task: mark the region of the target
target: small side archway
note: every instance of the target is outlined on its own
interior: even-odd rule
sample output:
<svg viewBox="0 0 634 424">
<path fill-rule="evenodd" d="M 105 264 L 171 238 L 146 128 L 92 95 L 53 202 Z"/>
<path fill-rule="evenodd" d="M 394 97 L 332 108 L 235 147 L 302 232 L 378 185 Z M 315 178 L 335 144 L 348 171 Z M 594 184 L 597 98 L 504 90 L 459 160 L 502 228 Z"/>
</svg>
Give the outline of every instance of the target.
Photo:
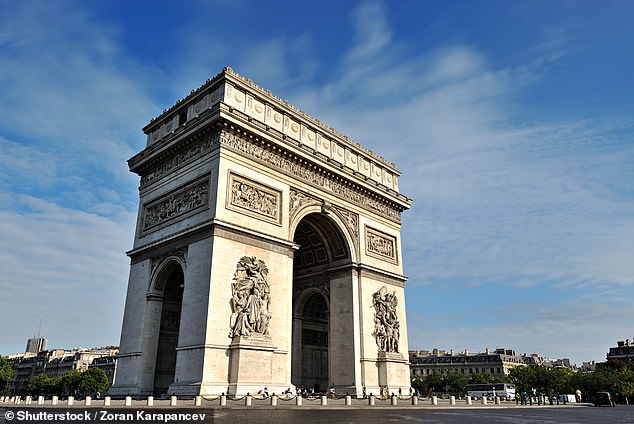
<svg viewBox="0 0 634 424">
<path fill-rule="evenodd" d="M 160 318 L 156 349 L 156 357 L 154 369 L 153 388 L 152 392 L 156 397 L 167 393 L 170 385 L 174 382 L 176 365 L 177 350 L 180 326 L 184 285 L 184 267 L 179 258 L 166 258 L 156 271 L 151 290 L 152 296 L 160 302 Z"/>
</svg>

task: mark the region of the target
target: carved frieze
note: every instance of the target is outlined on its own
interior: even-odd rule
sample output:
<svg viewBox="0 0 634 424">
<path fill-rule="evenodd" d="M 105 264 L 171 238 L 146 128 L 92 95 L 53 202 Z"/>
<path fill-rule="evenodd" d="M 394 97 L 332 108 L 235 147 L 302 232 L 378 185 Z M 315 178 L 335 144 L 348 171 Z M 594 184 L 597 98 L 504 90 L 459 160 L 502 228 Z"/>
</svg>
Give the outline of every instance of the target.
<svg viewBox="0 0 634 424">
<path fill-rule="evenodd" d="M 385 285 L 378 291 L 372 295 L 372 303 L 375 310 L 374 319 L 375 325 L 373 334 L 380 352 L 392 352 L 399 353 L 398 344 L 400 336 L 400 324 L 397 315 L 396 309 L 398 302 L 395 292 L 389 293 Z"/>
<path fill-rule="evenodd" d="M 260 219 L 280 225 L 281 225 L 281 193 L 280 191 L 249 179 L 230 172 L 228 180 L 227 208 Z"/>
<path fill-rule="evenodd" d="M 238 261 L 232 284 L 232 298 L 230 302 L 231 309 L 229 337 L 249 337 L 253 334 L 268 336 L 271 317 L 269 309 L 271 296 L 270 287 L 267 281 L 268 269 L 265 262 L 255 257 L 244 256 Z"/>
<path fill-rule="evenodd" d="M 278 149 L 266 148 L 236 134 L 223 130 L 220 135 L 220 143 L 260 160 L 306 182 L 320 187 L 346 200 L 357 204 L 395 222 L 400 222 L 400 211 L 391 205 L 371 197 L 338 178 L 333 177 L 318 167 L 304 162 L 300 163 Z"/>
<path fill-rule="evenodd" d="M 366 254 L 394 263 L 398 263 L 397 247 L 396 238 L 392 236 L 366 226 L 365 229 L 365 238 Z"/>
<path fill-rule="evenodd" d="M 155 166 L 141 176 L 141 182 L 140 184 L 142 188 L 146 186 L 156 179 L 161 177 L 169 172 L 171 172 L 198 157 L 212 150 L 219 142 L 219 135 L 218 133 L 210 135 L 191 145 L 180 152 L 175 154 L 168 159 Z"/>
<path fill-rule="evenodd" d="M 143 215 L 142 228 L 144 232 L 150 231 L 167 222 L 191 213 L 200 208 L 208 207 L 209 191 L 210 188 L 208 178 L 204 179 L 188 186 L 145 206 Z"/>
</svg>

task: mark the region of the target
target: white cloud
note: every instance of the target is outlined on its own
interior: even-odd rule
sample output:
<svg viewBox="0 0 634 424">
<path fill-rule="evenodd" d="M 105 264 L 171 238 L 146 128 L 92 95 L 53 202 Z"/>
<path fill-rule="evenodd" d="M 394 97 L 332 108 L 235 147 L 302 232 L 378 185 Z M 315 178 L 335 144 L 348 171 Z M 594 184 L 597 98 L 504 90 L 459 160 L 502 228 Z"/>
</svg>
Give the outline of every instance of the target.
<svg viewBox="0 0 634 424">
<path fill-rule="evenodd" d="M 0 211 L 0 237 L 3 253 L 0 257 L 0 266 L 3 270 L 3 277 L 0 281 L 0 290 L 3 294 L 3 311 L 4 318 L 21 325 L 7 325 L 3 330 L 2 350 L 8 345 L 21 345 L 30 334 L 24 334 L 24 328 L 37 328 L 40 316 L 45 315 L 44 337 L 48 336 L 52 347 L 72 347 L 80 341 L 89 344 L 118 343 L 129 262 L 123 252 L 130 248 L 135 222 L 135 212 L 120 211 L 112 218 L 60 207 L 52 203 L 28 196 L 12 197 L 5 196 L 1 199 L 24 212 Z"/>
</svg>

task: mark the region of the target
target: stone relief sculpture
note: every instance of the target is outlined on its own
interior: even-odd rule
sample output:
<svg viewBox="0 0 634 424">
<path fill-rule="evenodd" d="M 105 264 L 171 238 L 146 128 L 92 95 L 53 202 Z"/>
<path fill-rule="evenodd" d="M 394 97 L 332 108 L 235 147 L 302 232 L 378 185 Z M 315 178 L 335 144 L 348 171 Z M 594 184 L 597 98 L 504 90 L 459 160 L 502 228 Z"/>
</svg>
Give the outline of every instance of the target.
<svg viewBox="0 0 634 424">
<path fill-rule="evenodd" d="M 209 181 L 205 181 L 178 192 L 146 208 L 143 223 L 143 230 L 147 230 L 152 227 L 156 226 L 195 209 L 207 205 L 209 194 Z"/>
<path fill-rule="evenodd" d="M 398 303 L 395 291 L 390 294 L 384 285 L 381 289 L 373 294 L 373 306 L 375 309 L 374 319 L 375 323 L 375 328 L 373 334 L 380 351 L 398 353 L 398 343 L 400 335 L 399 329 L 400 325 L 397 317 L 396 308 Z"/>
<path fill-rule="evenodd" d="M 232 289 L 230 327 L 229 338 L 241 336 L 248 337 L 255 333 L 265 336 L 269 334 L 269 325 L 271 317 L 269 310 L 270 300 L 270 287 L 267 281 L 268 269 L 264 261 L 253 257 L 244 256 L 239 261 L 233 278 Z"/>
</svg>

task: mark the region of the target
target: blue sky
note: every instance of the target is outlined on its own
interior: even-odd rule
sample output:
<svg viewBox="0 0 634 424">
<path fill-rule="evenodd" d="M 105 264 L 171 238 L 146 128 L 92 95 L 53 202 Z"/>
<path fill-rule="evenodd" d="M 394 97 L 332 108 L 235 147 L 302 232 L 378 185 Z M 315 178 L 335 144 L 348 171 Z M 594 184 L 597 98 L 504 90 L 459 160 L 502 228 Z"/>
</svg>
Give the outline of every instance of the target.
<svg viewBox="0 0 634 424">
<path fill-rule="evenodd" d="M 119 343 L 129 263 L 124 253 L 131 248 L 138 200 L 138 177 L 128 172 L 126 160 L 145 146 L 141 129 L 150 119 L 227 66 L 399 165 L 401 191 L 415 200 L 412 209 L 403 215 L 403 244 L 410 348 L 438 348 L 475 351 L 500 347 L 552 357 L 602 361 L 615 341 L 634 337 L 632 303 L 634 296 L 634 100 L 633 3 L 626 1 L 388 1 L 259 2 L 243 0 L 164 2 L 0 1 L 0 296 L 0 354 L 21 352 L 45 315 L 43 331 L 52 347 L 94 346 Z"/>
</svg>

